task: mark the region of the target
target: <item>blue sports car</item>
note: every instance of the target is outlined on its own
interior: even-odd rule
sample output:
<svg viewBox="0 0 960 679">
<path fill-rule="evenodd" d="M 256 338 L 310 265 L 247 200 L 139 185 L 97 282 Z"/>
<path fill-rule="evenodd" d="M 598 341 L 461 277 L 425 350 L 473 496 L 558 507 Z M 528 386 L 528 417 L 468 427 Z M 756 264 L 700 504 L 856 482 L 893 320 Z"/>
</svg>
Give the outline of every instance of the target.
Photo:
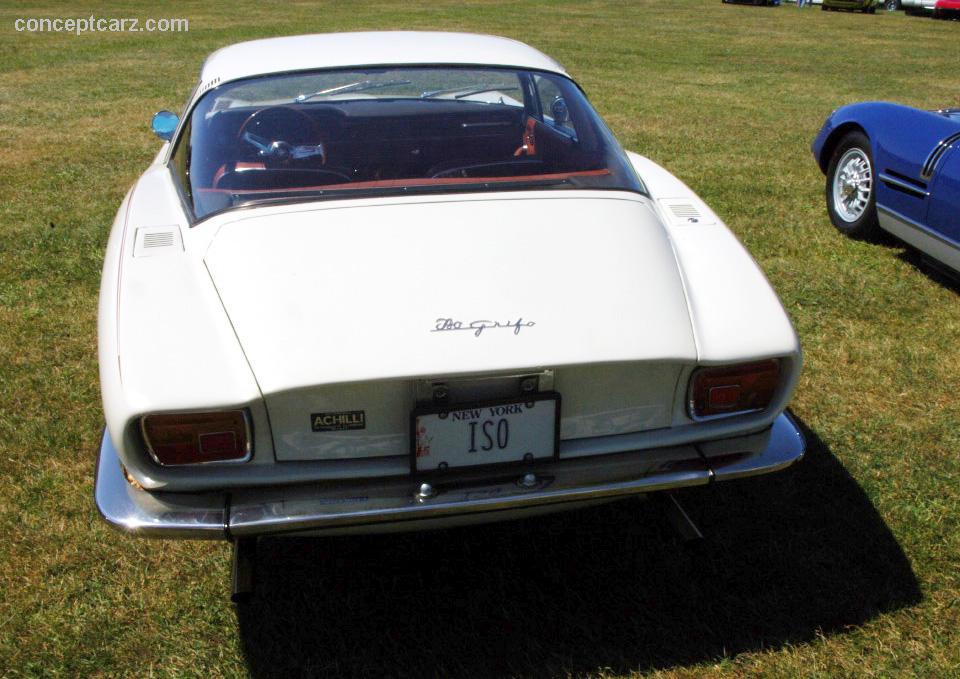
<svg viewBox="0 0 960 679">
<path fill-rule="evenodd" d="M 847 236 L 867 239 L 879 235 L 879 228 L 887 231 L 956 272 L 960 272 L 960 108 L 931 112 L 886 102 L 866 102 L 840 107 L 829 116 L 812 144 L 812 151 L 826 178 L 826 204 L 832 223 Z"/>
</svg>

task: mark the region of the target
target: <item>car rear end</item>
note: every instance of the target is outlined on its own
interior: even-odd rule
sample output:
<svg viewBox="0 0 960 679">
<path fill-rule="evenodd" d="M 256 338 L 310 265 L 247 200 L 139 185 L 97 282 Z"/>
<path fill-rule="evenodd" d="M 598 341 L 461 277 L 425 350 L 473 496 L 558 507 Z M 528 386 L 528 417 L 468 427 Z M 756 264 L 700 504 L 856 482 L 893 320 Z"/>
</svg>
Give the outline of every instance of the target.
<svg viewBox="0 0 960 679">
<path fill-rule="evenodd" d="M 128 531 L 149 536 L 232 539 L 245 536 L 408 530 L 511 518 L 631 495 L 712 483 L 782 469 L 801 457 L 805 446 L 796 426 L 786 413 L 773 416 L 772 424 L 747 433 L 703 437 L 704 431 L 690 431 L 695 423 L 674 427 L 639 421 L 622 400 L 602 418 L 601 429 L 608 433 L 564 431 L 564 423 L 577 418 L 565 414 L 566 404 L 583 397 L 573 381 L 558 379 L 565 372 L 531 371 L 519 374 L 483 378 L 483 399 L 477 400 L 478 380 L 430 380 L 431 392 L 403 413 L 410 423 L 407 443 L 392 451 L 400 454 L 376 458 L 345 457 L 327 462 L 298 463 L 324 470 L 309 481 L 261 483 L 263 477 L 192 491 L 146 490 L 126 471 L 108 431 L 104 434 L 97 474 L 97 505 L 107 521 Z M 689 399 L 699 408 L 736 419 L 736 407 L 774 409 L 789 387 L 775 375 L 792 367 L 776 361 L 691 371 Z M 353 430 L 357 411 L 316 414 L 327 426 L 343 433 L 325 432 L 330 452 L 350 450 L 331 440 Z M 193 427 L 196 440 L 223 433 L 223 426 L 205 430 L 195 416 L 167 416 L 166 427 L 176 423 L 180 432 Z M 205 462 L 208 452 L 201 442 L 191 451 L 182 450 L 178 463 Z M 159 430 L 147 428 L 143 445 L 148 446 Z M 722 417 L 710 424 L 722 432 Z M 210 417 L 229 417 L 228 413 L 213 411 Z M 277 466 L 298 465 L 294 462 L 275 462 Z M 638 371 L 655 377 L 657 370 Z M 733 393 L 744 402 L 735 406 Z M 597 389 L 602 380 L 590 380 Z"/>
<path fill-rule="evenodd" d="M 261 535 L 394 530 L 492 520 L 775 471 L 803 456 L 803 437 L 784 409 L 798 381 L 801 348 L 787 315 L 759 268 L 720 220 L 689 188 L 647 158 L 625 154 L 579 90 L 554 63 L 539 55 L 531 67 L 379 66 L 222 80 L 207 72 L 179 132 L 121 205 L 107 248 L 99 315 L 100 372 L 106 422 L 97 473 L 96 504 L 109 523 L 145 535 L 236 539 Z M 217 58 L 232 70 L 246 62 L 222 52 Z M 326 38 L 306 36 L 295 43 L 322 46 Z M 411 50 L 432 37 L 407 34 Z M 258 42 L 243 53 L 270 51 Z"/>
<path fill-rule="evenodd" d="M 665 198 L 594 192 L 474 197 L 399 198 L 270 207 L 218 216 L 188 233 L 183 245 L 163 255 L 127 258 L 123 279 L 127 294 L 105 287 L 102 295 L 101 367 L 109 429 L 104 436 L 97 487 L 98 506 L 111 523 L 143 534 L 194 537 L 406 529 L 501 518 L 778 470 L 803 455 L 802 439 L 784 411 L 801 368 L 797 338 L 776 297 L 746 252 L 708 209 L 667 174 L 637 156 L 638 169 Z M 466 261 L 447 255 L 450 223 L 484 238 L 463 241 L 472 256 Z M 363 251 L 363 257 L 317 255 Z"/>
</svg>

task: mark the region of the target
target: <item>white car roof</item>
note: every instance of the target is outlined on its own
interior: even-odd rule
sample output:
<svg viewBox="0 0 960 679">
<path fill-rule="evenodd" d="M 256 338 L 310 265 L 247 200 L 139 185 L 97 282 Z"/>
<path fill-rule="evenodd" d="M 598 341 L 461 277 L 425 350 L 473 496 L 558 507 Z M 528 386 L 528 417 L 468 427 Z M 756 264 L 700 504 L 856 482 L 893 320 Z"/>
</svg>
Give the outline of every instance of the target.
<svg viewBox="0 0 960 679">
<path fill-rule="evenodd" d="M 465 33 L 396 31 L 317 34 L 264 39 L 230 45 L 211 54 L 202 67 L 198 94 L 221 83 L 265 74 L 339 67 L 414 64 L 465 64 L 528 68 L 567 74 L 559 63 L 535 49 L 518 41 L 502 37 Z"/>
</svg>

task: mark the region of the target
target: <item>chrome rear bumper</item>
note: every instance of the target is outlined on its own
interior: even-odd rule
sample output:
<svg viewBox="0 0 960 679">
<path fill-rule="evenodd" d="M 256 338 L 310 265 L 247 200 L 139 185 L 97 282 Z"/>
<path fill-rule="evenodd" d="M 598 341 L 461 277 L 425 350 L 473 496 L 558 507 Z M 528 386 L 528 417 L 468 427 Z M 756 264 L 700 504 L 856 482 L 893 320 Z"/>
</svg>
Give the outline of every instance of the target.
<svg viewBox="0 0 960 679">
<path fill-rule="evenodd" d="M 685 487 L 777 471 L 803 458 L 806 441 L 789 415 L 781 413 L 770 429 L 751 435 L 709 443 L 607 455 L 536 465 L 525 469 L 480 474 L 469 472 L 431 480 L 436 494 L 426 499 L 417 496 L 422 479 L 405 477 L 333 483 L 238 489 L 227 492 L 191 493 L 146 491 L 128 483 L 108 433 L 104 432 L 96 473 L 95 492 L 96 506 L 108 524 L 143 536 L 224 539 L 280 533 L 331 532 L 358 532 L 389 527 L 454 524 L 466 519 L 495 520 L 504 516 L 564 509 L 572 504 L 601 501 L 624 496 Z M 522 476 L 531 471 L 537 480 L 527 487 L 519 483 Z"/>
</svg>

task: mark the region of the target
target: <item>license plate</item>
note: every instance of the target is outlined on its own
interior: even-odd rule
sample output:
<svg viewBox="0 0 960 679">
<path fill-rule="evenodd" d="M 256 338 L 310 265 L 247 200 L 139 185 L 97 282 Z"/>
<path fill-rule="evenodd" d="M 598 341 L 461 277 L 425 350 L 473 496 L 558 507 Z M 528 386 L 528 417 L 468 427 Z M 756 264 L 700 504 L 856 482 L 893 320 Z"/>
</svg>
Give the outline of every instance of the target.
<svg viewBox="0 0 960 679">
<path fill-rule="evenodd" d="M 413 471 L 428 471 L 473 466 L 556 458 L 559 447 L 559 430 L 560 396 L 555 393 L 539 393 L 522 400 L 501 401 L 470 406 L 432 407 L 415 410 L 412 417 L 411 455 Z"/>
</svg>

